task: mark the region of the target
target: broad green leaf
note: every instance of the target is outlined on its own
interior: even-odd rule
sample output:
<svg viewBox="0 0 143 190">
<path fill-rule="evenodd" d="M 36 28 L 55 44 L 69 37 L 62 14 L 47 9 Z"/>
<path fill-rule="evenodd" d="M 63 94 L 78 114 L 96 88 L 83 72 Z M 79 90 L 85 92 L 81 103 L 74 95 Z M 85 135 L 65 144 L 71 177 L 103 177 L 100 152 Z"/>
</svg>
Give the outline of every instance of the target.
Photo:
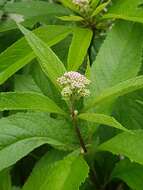
<svg viewBox="0 0 143 190">
<path fill-rule="evenodd" d="M 79 66 L 82 64 L 87 53 L 87 51 L 90 45 L 92 37 L 92 31 L 88 29 L 84 29 L 76 28 L 73 31 L 73 38 L 69 49 L 68 60 L 68 68 L 69 72 L 71 70 L 78 70 Z"/>
<path fill-rule="evenodd" d="M 63 114 L 64 116 L 65 112 L 62 109 L 57 106 L 56 103 L 46 96 L 43 95 L 39 93 L 29 92 L 3 92 L 1 93 L 0 94 L 0 109 L 1 111 L 8 110 L 31 110 L 56 113 Z"/>
<path fill-rule="evenodd" d="M 29 113 L 19 113 L 0 120 L 0 171 L 14 164 L 19 160 L 28 154 L 34 149 L 46 143 L 47 143 L 55 147 L 55 148 L 67 150 L 71 150 L 75 148 L 78 148 L 78 143 L 76 139 L 75 134 L 69 123 L 63 120 L 56 120 L 50 117 L 48 114 L 44 113 L 36 113 L 33 112 Z"/>
<path fill-rule="evenodd" d="M 32 50 L 29 46 L 24 38 L 22 38 L 15 43 L 3 52 L 0 55 L 0 84 L 2 84 L 4 82 L 17 71 L 34 59 L 36 57 Z M 61 26 L 56 26 L 52 25 L 54 26 L 48 26 L 42 27 L 34 31 L 37 36 L 50 46 L 51 46 L 57 43 L 66 37 L 70 32 L 70 31 L 69 27 Z"/>
<path fill-rule="evenodd" d="M 12 190 L 12 186 L 11 181 L 10 171 L 8 170 L 3 170 L 5 171 L 1 171 L 0 174 L 0 189 L 3 190 Z"/>
<path fill-rule="evenodd" d="M 104 42 L 100 49 L 95 61 L 92 66 L 91 69 L 91 82 L 92 80 L 90 87 L 91 95 L 88 99 L 86 103 L 88 107 L 89 101 L 94 101 L 97 96 L 103 92 L 108 88 L 113 86 L 121 82 L 136 76 L 138 73 L 140 69 L 142 62 L 141 63 L 142 51 L 142 42 L 141 38 L 142 38 L 143 29 L 140 24 L 129 23 L 122 21 L 115 23 L 115 25 L 112 29 L 108 34 L 107 37 Z M 102 106 L 102 110 L 105 110 L 105 107 Z"/>
<path fill-rule="evenodd" d="M 119 1 L 114 0 L 113 3 L 113 4 L 108 10 L 107 14 L 104 15 L 103 18 L 107 18 L 109 19 L 113 18 L 117 19 L 121 19 L 137 22 L 143 23 L 143 11 L 142 6 L 139 5 L 142 3 L 141 0 L 117 0 Z"/>
<path fill-rule="evenodd" d="M 66 70 L 63 64 L 56 55 L 49 47 L 46 43 L 39 38 L 32 32 L 23 27 L 22 25 L 18 24 L 19 28 L 24 35 L 28 42 L 31 47 L 38 58 L 39 58 L 41 66 L 43 70 L 54 84 L 57 85 L 57 79 L 58 77 L 63 75 L 63 74 Z"/>
<path fill-rule="evenodd" d="M 90 104 L 84 109 L 88 109 L 102 103 L 116 98 L 137 90 L 143 88 L 143 76 L 141 75 L 142 76 L 135 77 L 131 79 L 127 80 L 123 82 L 121 82 L 114 86 L 107 89 L 100 94 L 92 100 L 91 104 Z"/>
<path fill-rule="evenodd" d="M 38 22 L 39 23 L 50 24 L 52 19 L 53 20 L 57 18 L 54 16 L 60 16 L 67 15 L 71 12 L 69 10 L 57 4 L 54 4 L 42 1 L 34 1 L 36 2 L 31 1 L 29 2 L 12 2 L 14 3 L 9 2 L 5 4 L 5 12 L 10 15 L 12 13 L 22 15 L 24 19 L 24 23 L 23 21 L 24 26 L 32 28 L 31 27 Z M 17 26 L 10 17 L 6 21 L 2 21 L 0 24 L 0 32 L 4 32 L 10 30 L 17 29 Z"/>
<path fill-rule="evenodd" d="M 61 151 L 57 150 L 53 150 L 55 149 L 48 151 L 36 164 L 28 179 L 24 185 L 22 189 L 23 190 L 31 189 L 32 190 L 32 189 L 36 190 L 40 189 L 41 185 L 45 183 L 47 178 L 48 172 L 49 174 L 49 169 L 51 166 L 52 165 L 56 162 L 64 158 L 65 157 L 67 153 L 60 150 Z"/>
<path fill-rule="evenodd" d="M 127 131 L 131 133 L 130 131 L 123 126 L 114 118 L 110 116 L 102 114 L 90 113 L 83 113 L 81 114 L 77 117 L 83 120 L 89 121 L 90 122 L 94 122 L 96 123 L 105 125 L 113 127 L 127 132 Z"/>
<path fill-rule="evenodd" d="M 54 15 L 52 16 L 59 15 L 66 15 L 70 12 L 68 10 L 61 6 L 57 4 L 54 4 L 42 1 L 31 1 L 29 2 L 18 2 L 10 3 L 10 2 L 6 4 L 4 8 L 7 13 L 14 13 L 24 15 L 24 17 L 25 19 L 31 17 L 43 15 L 45 16 L 50 15 Z"/>
<path fill-rule="evenodd" d="M 105 142 L 99 146 L 99 150 L 112 152 L 114 154 L 118 154 L 126 156 L 131 160 L 143 165 L 143 156 L 142 152 L 143 146 L 143 130 L 133 130 L 134 133 L 132 134 L 125 132 L 122 133 L 117 135 L 109 140 Z"/>
<path fill-rule="evenodd" d="M 107 0 L 107 2 L 100 4 L 95 10 L 92 14 L 92 18 L 93 17 L 97 15 L 106 8 L 106 7 L 111 1 L 112 0 Z"/>
<path fill-rule="evenodd" d="M 121 179 L 122 180 L 127 183 L 129 187 L 135 190 L 142 190 L 143 173 L 143 166 L 133 162 L 128 161 L 130 160 L 124 159 L 126 160 L 123 160 L 118 163 L 117 164 L 112 173 L 112 179 L 117 178 Z"/>
<path fill-rule="evenodd" d="M 88 176 L 89 169 L 87 164 L 82 157 L 83 156 L 76 155 L 72 153 L 60 161 L 58 161 L 46 168 L 45 164 L 46 165 L 48 165 L 48 156 L 46 161 L 45 159 L 44 163 L 42 163 L 42 160 L 40 164 L 42 168 L 39 168 L 39 171 L 37 169 L 37 176 L 35 173 L 35 176 L 37 178 L 30 178 L 35 182 L 39 180 L 37 177 L 39 176 L 40 178 L 41 184 L 37 186 L 36 183 L 34 186 L 29 182 L 30 185 L 27 183 L 23 189 L 24 190 L 68 190 L 78 190 L 80 186 L 85 180 Z M 41 176 L 38 174 L 41 170 L 41 175 Z M 44 175 L 43 179 L 40 177 Z M 46 171 L 45 173 L 44 169 L 45 167 Z M 38 181 L 37 184 L 39 183 Z"/>
</svg>

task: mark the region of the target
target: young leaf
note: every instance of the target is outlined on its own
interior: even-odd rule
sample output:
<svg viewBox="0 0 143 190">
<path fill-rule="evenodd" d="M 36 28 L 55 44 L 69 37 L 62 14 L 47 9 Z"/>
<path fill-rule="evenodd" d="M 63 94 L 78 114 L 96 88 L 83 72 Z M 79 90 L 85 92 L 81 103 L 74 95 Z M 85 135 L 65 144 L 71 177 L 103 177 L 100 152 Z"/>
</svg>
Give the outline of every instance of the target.
<svg viewBox="0 0 143 190">
<path fill-rule="evenodd" d="M 124 131 L 132 133 L 130 131 L 123 126 L 114 118 L 113 117 L 102 114 L 90 113 L 85 113 L 81 114 L 77 117 L 83 120 L 89 121 L 90 122 L 94 122 L 100 124 L 102 124 L 116 128 Z"/>
<path fill-rule="evenodd" d="M 25 74 L 21 75 L 17 75 L 19 74 L 15 75 L 14 86 L 14 91 L 19 92 L 31 92 L 42 93 L 42 92 L 39 87 L 38 87 L 36 83 L 32 77 L 33 76 Z"/>
<path fill-rule="evenodd" d="M 32 50 L 29 46 L 24 38 L 22 38 L 16 42 L 11 46 L 3 52 L 0 55 L 0 84 L 2 84 L 4 82 L 17 71 L 33 60 L 35 57 L 35 56 Z M 54 26 L 46 26 L 35 30 L 34 33 L 47 44 L 49 45 L 47 46 L 51 46 L 57 43 L 66 37 L 70 32 L 70 31 L 69 27 L 62 26 L 58 26 L 52 25 Z"/>
<path fill-rule="evenodd" d="M 139 0 L 119 0 L 117 1 L 113 1 L 113 5 L 109 8 L 107 14 L 106 14 L 102 17 L 105 18 L 112 19 L 110 18 L 116 19 L 120 19 L 132 21 L 137 22 L 143 23 L 143 15 L 142 6 L 139 5 L 141 5 L 141 1 Z"/>
<path fill-rule="evenodd" d="M 95 9 L 100 2 L 100 0 L 91 0 L 91 5 L 94 9 L 95 11 Z"/>
<path fill-rule="evenodd" d="M 97 7 L 93 13 L 92 12 L 92 17 L 96 16 L 97 15 L 106 8 L 106 7 L 111 1 L 112 0 L 107 0 L 107 2 L 103 3 Z"/>
<path fill-rule="evenodd" d="M 125 132 L 122 133 L 117 135 L 109 140 L 105 142 L 99 146 L 99 150 L 112 152 L 114 154 L 118 154 L 126 156 L 131 160 L 143 165 L 143 156 L 142 152 L 143 146 L 143 130 L 134 130 L 132 134 Z"/>
<path fill-rule="evenodd" d="M 91 42 L 92 36 L 92 31 L 88 29 L 84 29 L 76 28 L 73 30 L 73 37 L 70 47 L 68 55 L 68 68 L 69 72 L 71 69 L 72 71 L 75 70 L 75 71 L 78 70 L 79 66 L 82 64 L 87 53 L 87 51 Z"/>
<path fill-rule="evenodd" d="M 72 153 L 66 157 L 62 160 L 49 165 L 49 160 L 48 155 L 46 159 L 41 159 L 41 161 L 39 161 L 38 166 L 33 172 L 29 180 L 25 185 L 23 189 L 24 190 L 68 190 L 78 190 L 80 186 L 85 180 L 88 176 L 89 169 L 87 164 L 82 157 L 83 156 L 76 155 Z M 43 177 L 43 178 L 40 177 L 44 176 Z"/>
<path fill-rule="evenodd" d="M 38 58 L 39 58 L 41 66 L 43 70 L 50 79 L 56 86 L 57 84 L 57 79 L 58 77 L 63 75 L 63 74 L 66 70 L 63 64 L 56 55 L 49 47 L 46 43 L 39 38 L 32 32 L 23 27 L 22 25 L 18 24 L 18 26 L 21 31 L 25 36 L 29 44 Z"/>
<path fill-rule="evenodd" d="M 117 178 L 122 180 L 127 183 L 127 184 L 131 189 L 138 190 L 142 190 L 143 173 L 143 166 L 133 162 L 131 162 L 127 159 L 126 159 L 124 160 L 123 160 L 118 163 L 117 164 L 114 169 L 111 176 L 112 179 Z"/>
<path fill-rule="evenodd" d="M 0 120 L 0 171 L 14 164 L 29 153 L 34 149 L 42 145 L 47 143 L 55 147 L 55 148 L 67 150 L 71 150 L 75 148 L 78 148 L 78 143 L 75 136 L 75 133 L 67 122 L 63 120 L 58 120 L 58 121 L 50 117 L 48 114 L 44 113 L 35 113 L 29 112 L 31 113 L 19 113 Z"/>
<path fill-rule="evenodd" d="M 73 21 L 77 22 L 85 20 L 80 16 L 74 15 L 68 15 L 70 16 L 65 16 L 57 17 L 61 20 L 66 21 Z"/>
<path fill-rule="evenodd" d="M 9 92 L 3 93 L 4 92 L 0 93 L 0 109 L 1 111 L 8 110 L 31 110 L 56 113 L 63 114 L 65 114 L 63 110 L 56 105 L 56 103 L 46 96 L 43 95 L 39 93 L 29 92 Z"/>
<path fill-rule="evenodd" d="M 66 7 L 67 7 L 75 12 L 77 12 L 79 15 L 79 11 L 76 5 L 73 4 L 71 0 L 58 0 Z"/>
<path fill-rule="evenodd" d="M 143 88 L 143 76 L 140 76 L 133 78 L 126 81 L 120 83 L 112 87 L 107 89 L 100 94 L 96 97 L 92 99 L 91 103 L 88 105 L 87 106 L 85 109 L 88 109 L 102 103 L 116 98 L 120 96 L 122 96 L 129 93 L 139 89 Z"/>
</svg>

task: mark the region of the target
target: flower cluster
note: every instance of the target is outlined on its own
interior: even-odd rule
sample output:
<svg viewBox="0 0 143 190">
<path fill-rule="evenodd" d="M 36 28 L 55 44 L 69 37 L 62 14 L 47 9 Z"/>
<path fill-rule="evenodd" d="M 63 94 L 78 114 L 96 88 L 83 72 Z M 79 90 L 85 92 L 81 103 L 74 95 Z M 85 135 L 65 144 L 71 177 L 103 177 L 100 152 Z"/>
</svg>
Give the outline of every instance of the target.
<svg viewBox="0 0 143 190">
<path fill-rule="evenodd" d="M 89 0 L 72 0 L 73 4 L 74 4 L 80 8 L 82 12 L 83 11 L 85 10 L 88 9 L 89 5 Z"/>
<path fill-rule="evenodd" d="M 90 79 L 89 81 L 85 76 L 80 74 L 80 73 L 72 71 L 68 72 L 67 71 L 64 75 L 57 79 L 58 84 L 62 87 L 62 91 L 61 93 L 64 98 L 68 98 L 73 97 L 77 99 L 81 97 L 87 96 L 90 95 L 90 91 L 86 88 L 90 83 Z"/>
</svg>

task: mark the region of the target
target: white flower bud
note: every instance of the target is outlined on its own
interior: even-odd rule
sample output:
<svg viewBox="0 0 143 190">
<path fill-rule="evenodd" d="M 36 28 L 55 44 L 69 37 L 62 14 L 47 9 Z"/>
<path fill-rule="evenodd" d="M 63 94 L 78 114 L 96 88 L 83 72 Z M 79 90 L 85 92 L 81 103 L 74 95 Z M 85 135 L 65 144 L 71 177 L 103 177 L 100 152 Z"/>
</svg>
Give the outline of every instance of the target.
<svg viewBox="0 0 143 190">
<path fill-rule="evenodd" d="M 90 79 L 89 81 L 84 75 L 81 75 L 81 74 L 77 72 L 72 71 L 70 72 L 66 72 L 64 75 L 57 79 L 57 81 L 61 87 L 62 89 L 62 93 L 61 91 L 62 96 L 67 98 L 68 97 L 74 96 L 76 98 L 85 97 L 83 96 L 88 96 L 90 95 L 90 91 L 86 88 L 90 83 Z"/>
</svg>

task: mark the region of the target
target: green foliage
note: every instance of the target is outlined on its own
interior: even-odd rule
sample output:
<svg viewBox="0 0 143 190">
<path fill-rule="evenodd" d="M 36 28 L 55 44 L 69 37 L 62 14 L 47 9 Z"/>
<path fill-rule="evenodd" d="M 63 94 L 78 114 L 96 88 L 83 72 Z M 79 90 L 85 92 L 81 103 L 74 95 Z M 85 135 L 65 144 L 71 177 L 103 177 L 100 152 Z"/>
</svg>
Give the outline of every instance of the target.
<svg viewBox="0 0 143 190">
<path fill-rule="evenodd" d="M 81 114 L 78 116 L 79 118 L 90 122 L 94 122 L 99 124 L 103 124 L 109 126 L 114 127 L 121 130 L 129 132 L 131 131 L 128 130 L 120 124 L 117 120 L 112 117 L 102 114 L 90 113 L 84 113 L 82 114 Z"/>
<path fill-rule="evenodd" d="M 40 64 L 43 70 L 53 83 L 56 84 L 57 82 L 56 83 L 57 78 L 63 74 L 66 70 L 63 64 L 58 58 L 55 53 L 51 50 L 47 44 L 41 40 L 35 35 L 22 26 L 23 25 L 18 24 L 19 27 L 22 32 L 25 36 L 29 44 L 38 58 L 39 58 L 40 62 Z"/>
<path fill-rule="evenodd" d="M 33 53 L 31 48 L 30 48 L 25 40 L 26 39 L 21 39 L 15 43 L 1 54 L 0 55 L 0 78 L 0 84 L 1 84 L 6 81 L 9 77 L 24 66 L 33 60 L 35 57 L 34 53 Z M 51 26 L 45 27 L 47 26 L 39 28 L 35 31 L 36 35 L 46 42 L 49 46 L 51 46 L 55 44 L 67 36 L 69 32 L 69 28 L 60 26 Z"/>
<path fill-rule="evenodd" d="M 113 7 L 112 5 L 110 9 L 109 7 L 108 13 L 103 16 L 103 18 L 114 18 L 127 20 L 132 21 L 143 23 L 143 12 L 142 8 L 141 4 L 142 6 L 142 1 L 138 0 L 119 0 L 118 2 L 114 0 L 113 3 Z"/>
<path fill-rule="evenodd" d="M 50 118 L 48 114 L 42 113 L 34 113 L 30 112 L 32 113 L 19 113 L 6 118 L 1 119 L 0 122 L 0 157 L 0 170 L 6 168 L 15 163 L 34 149 L 46 143 L 50 144 L 55 147 L 58 147 L 62 149 L 68 149 L 68 150 L 72 149 L 77 146 L 73 131 L 72 130 L 67 122 L 63 120 L 59 120 L 58 122 L 54 119 Z"/>
<path fill-rule="evenodd" d="M 81 183 L 85 181 L 85 180 L 88 176 L 89 169 L 87 164 L 82 157 L 74 153 L 72 153 L 60 161 L 55 161 L 52 160 L 52 163 L 49 163 L 49 159 L 51 159 L 51 155 L 46 156 L 40 160 L 37 166 L 36 166 L 29 179 L 25 185 L 23 189 L 24 190 L 39 190 L 37 189 L 46 190 L 46 189 L 53 190 L 61 190 L 70 189 L 68 190 L 76 189 L 78 190 Z M 55 160 L 56 154 L 56 152 L 54 155 L 52 151 L 53 156 L 52 159 L 54 159 Z M 35 183 L 33 187 L 33 182 Z"/>
<path fill-rule="evenodd" d="M 109 151 L 110 151 L 115 154 L 124 155 L 130 158 L 130 160 L 134 161 L 140 164 L 143 164 L 143 156 L 141 151 L 143 147 L 143 131 L 141 130 L 134 130 L 134 133 L 132 134 L 128 134 L 130 133 L 124 132 L 122 133 L 117 135 L 108 141 L 100 145 L 99 148 L 100 150 Z"/>
<path fill-rule="evenodd" d="M 10 171 L 9 170 L 5 170 L 1 172 L 0 173 L 0 189 L 3 190 L 12 190 L 12 186 L 11 182 Z"/>
<path fill-rule="evenodd" d="M 8 110 L 36 110 L 54 113 L 65 114 L 63 110 L 58 107 L 51 99 L 39 93 L 27 92 L 8 92 L 6 93 L 0 93 L 0 109 L 1 111 Z"/>
<path fill-rule="evenodd" d="M 91 39 L 92 39 L 92 31 L 84 29 L 75 28 L 72 41 L 69 51 L 68 58 L 68 68 L 66 68 L 70 71 L 71 70 L 75 71 L 78 70 L 79 66 L 82 65 L 83 62 L 85 57 L 86 57 L 87 51 L 89 47 Z"/>
<path fill-rule="evenodd" d="M 30 0 L 19 0 L 13 1 L 3 0 L 0 5 L 0 119 L 0 190 L 89 190 L 94 189 L 101 190 L 127 190 L 142 190 L 143 168 L 143 156 L 142 152 L 143 146 L 143 117 L 143 70 L 142 66 L 143 44 L 143 2 L 138 0 L 102 0 L 79 1 L 73 0 Z"/>
<path fill-rule="evenodd" d="M 137 190 L 141 190 L 142 188 L 143 172 L 143 166 L 133 162 L 128 161 L 130 160 L 125 159 L 125 160 L 119 162 L 114 169 L 112 173 L 112 179 L 117 178 L 118 178 L 126 182 L 129 186 L 130 187 L 133 189 Z"/>
</svg>

